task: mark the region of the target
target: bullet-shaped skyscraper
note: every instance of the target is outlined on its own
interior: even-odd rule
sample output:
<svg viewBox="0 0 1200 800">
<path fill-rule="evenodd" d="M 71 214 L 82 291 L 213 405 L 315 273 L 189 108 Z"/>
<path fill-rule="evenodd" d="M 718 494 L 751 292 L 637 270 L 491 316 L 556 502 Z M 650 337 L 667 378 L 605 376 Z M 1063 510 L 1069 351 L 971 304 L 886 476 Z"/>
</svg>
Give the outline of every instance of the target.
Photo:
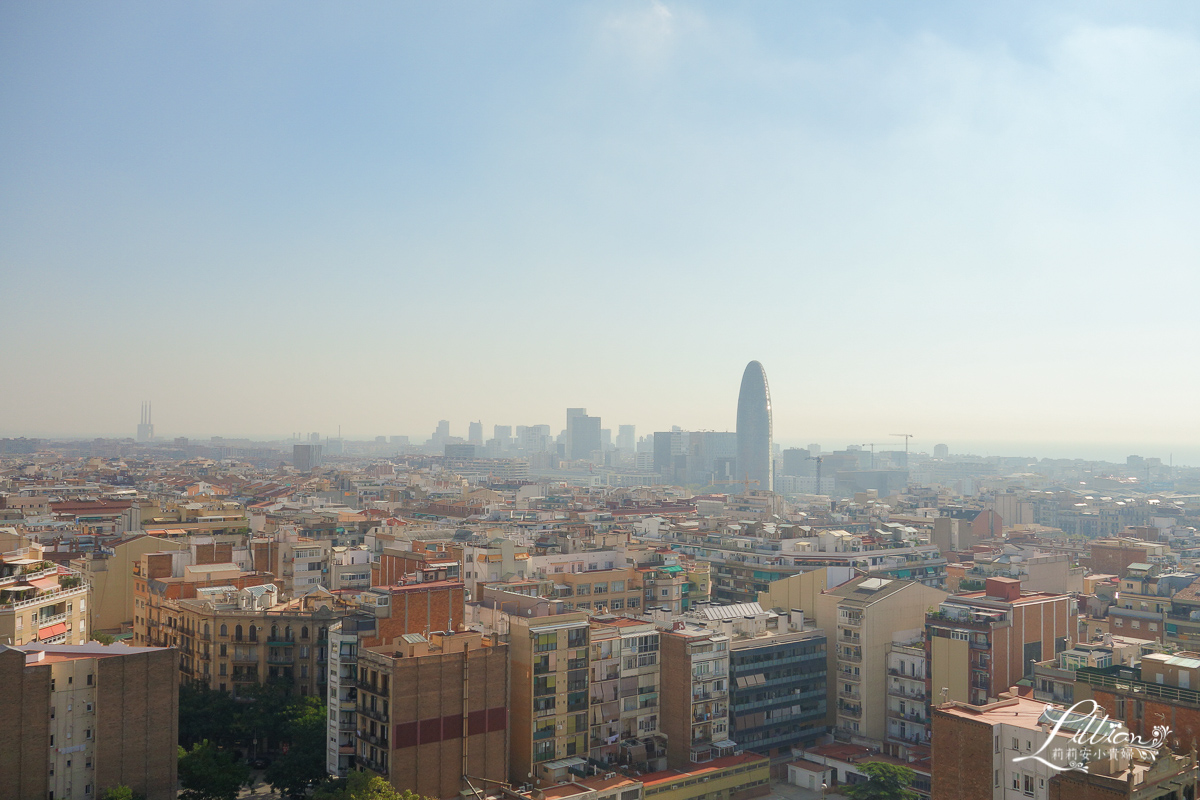
<svg viewBox="0 0 1200 800">
<path fill-rule="evenodd" d="M 771 462 L 772 458 L 772 422 L 769 390 L 764 368 L 758 361 L 750 361 L 743 374 L 738 400 L 737 423 L 737 475 L 739 479 L 749 479 L 752 488 L 773 490 Z"/>
</svg>

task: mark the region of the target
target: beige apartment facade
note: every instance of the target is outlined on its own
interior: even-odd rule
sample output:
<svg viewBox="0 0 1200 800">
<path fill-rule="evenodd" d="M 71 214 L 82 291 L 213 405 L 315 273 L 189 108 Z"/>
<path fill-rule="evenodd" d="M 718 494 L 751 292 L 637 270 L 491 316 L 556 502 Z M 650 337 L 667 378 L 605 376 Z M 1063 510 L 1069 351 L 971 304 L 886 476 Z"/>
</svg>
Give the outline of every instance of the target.
<svg viewBox="0 0 1200 800">
<path fill-rule="evenodd" d="M 926 611 L 946 598 L 948 593 L 918 582 L 861 576 L 818 595 L 816 624 L 830 634 L 827 651 L 829 716 L 835 735 L 852 740 L 865 739 L 880 743 L 887 738 L 888 724 L 887 668 L 894 634 L 907 631 L 918 637 L 924 625 Z"/>
<path fill-rule="evenodd" d="M 36 642 L 44 644 L 81 644 L 88 641 L 90 585 L 76 572 L 43 559 L 41 545 L 33 544 L 0 556 L 0 644 L 19 646 Z"/>
<path fill-rule="evenodd" d="M 175 653 L 167 649 L 91 644 L 83 645 L 30 645 L 20 648 L 0 647 L 0 679 L 6 688 L 0 698 L 0 800 L 24 800 L 28 798 L 95 798 L 108 789 L 122 784 L 151 800 L 166 800 L 177 795 L 178 679 Z"/>
<path fill-rule="evenodd" d="M 510 781 L 515 784 L 549 782 L 548 764 L 569 757 L 584 760 L 588 757 L 589 719 L 589 618 L 587 613 L 575 612 L 539 618 L 512 617 L 509 638 L 511 666 L 510 715 Z"/>
<path fill-rule="evenodd" d="M 92 586 L 91 629 L 96 632 L 119 633 L 124 626 L 131 626 L 134 616 L 133 565 L 139 562 L 143 554 L 163 551 L 188 549 L 187 542 L 145 535 L 138 535 L 103 547 L 96 552 L 71 560 L 70 565 Z"/>
</svg>

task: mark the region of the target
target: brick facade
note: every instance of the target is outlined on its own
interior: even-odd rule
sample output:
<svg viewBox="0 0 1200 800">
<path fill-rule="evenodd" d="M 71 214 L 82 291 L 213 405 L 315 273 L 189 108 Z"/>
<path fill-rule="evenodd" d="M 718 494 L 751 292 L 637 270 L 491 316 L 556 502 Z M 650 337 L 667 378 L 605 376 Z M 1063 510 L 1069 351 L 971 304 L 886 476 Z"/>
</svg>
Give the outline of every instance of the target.
<svg viewBox="0 0 1200 800">
<path fill-rule="evenodd" d="M 931 800 L 962 800 L 966 798 L 987 798 L 992 796 L 993 787 L 992 762 L 992 726 L 984 722 L 978 722 L 934 709 L 932 721 L 932 785 Z"/>
</svg>

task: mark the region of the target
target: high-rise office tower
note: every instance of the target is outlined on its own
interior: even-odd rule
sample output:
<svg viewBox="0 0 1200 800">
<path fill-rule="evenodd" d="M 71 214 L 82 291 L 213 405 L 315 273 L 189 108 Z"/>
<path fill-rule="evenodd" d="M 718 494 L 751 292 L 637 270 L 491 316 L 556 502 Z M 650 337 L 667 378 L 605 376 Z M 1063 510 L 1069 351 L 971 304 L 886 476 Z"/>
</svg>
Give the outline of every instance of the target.
<svg viewBox="0 0 1200 800">
<path fill-rule="evenodd" d="M 635 449 L 637 442 L 635 425 L 619 425 L 616 443 L 617 448 L 627 451 L 632 451 Z"/>
<path fill-rule="evenodd" d="M 601 450 L 601 418 L 583 415 L 568 418 L 568 434 L 570 445 L 570 456 L 573 460 L 589 458 L 594 451 Z"/>
<path fill-rule="evenodd" d="M 749 480 L 758 490 L 773 490 L 771 462 L 772 444 L 772 421 L 769 390 L 764 368 L 758 361 L 751 361 L 744 371 L 739 392 L 737 416 L 737 477 Z"/>
<path fill-rule="evenodd" d="M 468 443 L 483 446 L 483 430 L 481 421 L 477 421 L 469 423 Z"/>
</svg>

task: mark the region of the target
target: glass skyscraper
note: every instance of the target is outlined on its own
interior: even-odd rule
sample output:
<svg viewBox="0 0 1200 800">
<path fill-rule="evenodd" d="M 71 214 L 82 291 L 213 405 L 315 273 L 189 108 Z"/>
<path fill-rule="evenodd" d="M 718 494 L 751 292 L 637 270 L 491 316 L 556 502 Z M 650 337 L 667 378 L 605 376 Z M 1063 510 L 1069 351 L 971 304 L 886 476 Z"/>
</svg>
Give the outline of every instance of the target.
<svg viewBox="0 0 1200 800">
<path fill-rule="evenodd" d="M 748 479 L 753 489 L 773 490 L 772 469 L 772 422 L 769 390 L 764 368 L 758 361 L 752 361 L 747 365 L 742 378 L 738 401 L 737 420 L 737 480 Z"/>
</svg>

